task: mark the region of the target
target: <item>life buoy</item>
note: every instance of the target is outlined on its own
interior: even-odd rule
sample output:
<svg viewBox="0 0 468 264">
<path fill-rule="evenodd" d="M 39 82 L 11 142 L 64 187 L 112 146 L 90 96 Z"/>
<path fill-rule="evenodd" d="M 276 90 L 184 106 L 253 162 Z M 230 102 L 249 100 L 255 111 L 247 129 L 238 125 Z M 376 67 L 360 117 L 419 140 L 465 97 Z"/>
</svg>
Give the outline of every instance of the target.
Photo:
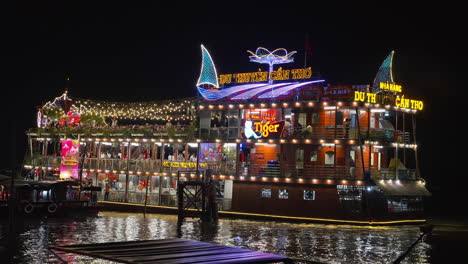
<svg viewBox="0 0 468 264">
<path fill-rule="evenodd" d="M 34 206 L 30 203 L 28 203 L 24 208 L 24 212 L 28 214 L 32 213 L 34 209 Z"/>
<path fill-rule="evenodd" d="M 48 207 L 48 209 L 47 207 L 49 213 L 55 213 L 57 210 L 57 205 L 55 203 L 51 203 Z"/>
</svg>

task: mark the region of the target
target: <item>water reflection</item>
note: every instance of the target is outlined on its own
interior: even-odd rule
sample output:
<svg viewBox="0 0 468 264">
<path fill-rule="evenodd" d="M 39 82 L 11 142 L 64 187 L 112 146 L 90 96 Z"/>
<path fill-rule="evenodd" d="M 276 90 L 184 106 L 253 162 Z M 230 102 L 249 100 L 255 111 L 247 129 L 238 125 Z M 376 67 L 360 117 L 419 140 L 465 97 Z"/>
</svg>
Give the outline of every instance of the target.
<svg viewBox="0 0 468 264">
<path fill-rule="evenodd" d="M 234 220 L 222 219 L 216 224 L 204 224 L 197 220 L 190 218 L 179 224 L 176 216 L 149 214 L 145 217 L 141 214 L 136 214 L 112 212 L 101 212 L 98 216 L 75 219 L 48 219 L 36 221 L 28 220 L 20 229 L 18 242 L 19 252 L 15 263 L 59 263 L 46 248 L 51 245 L 65 245 L 81 243 L 95 243 L 167 238 L 176 237 L 211 242 L 288 256 L 298 259 L 328 263 L 391 263 L 419 237 L 419 230 L 417 226 L 379 227 L 364 227 L 340 225 L 303 224 L 281 223 L 266 221 Z M 429 263 L 430 245 L 423 241 L 416 246 L 410 255 L 403 263 Z M 70 254 L 62 254 L 63 258 L 71 263 L 113 263 L 105 260 L 94 260 L 88 257 Z"/>
</svg>

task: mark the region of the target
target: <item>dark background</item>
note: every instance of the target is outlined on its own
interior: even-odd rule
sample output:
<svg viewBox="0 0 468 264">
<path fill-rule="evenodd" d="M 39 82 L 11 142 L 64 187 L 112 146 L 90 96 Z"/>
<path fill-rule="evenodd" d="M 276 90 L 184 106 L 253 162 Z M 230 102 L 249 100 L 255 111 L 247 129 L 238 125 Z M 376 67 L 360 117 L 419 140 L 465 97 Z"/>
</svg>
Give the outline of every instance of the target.
<svg viewBox="0 0 468 264">
<path fill-rule="evenodd" d="M 191 5 L 177 1 L 173 7 L 164 7 L 159 4 L 118 4 L 111 2 L 96 5 L 96 1 L 89 4 L 78 1 L 70 3 L 37 1 L 36 3 L 22 3 L 2 8 L 2 32 L 4 76 L 2 83 L 2 155 L 0 168 L 14 168 L 20 166 L 26 150 L 25 130 L 35 125 L 36 107 L 62 94 L 67 74 L 72 80 L 69 95 L 75 97 L 122 101 L 152 100 L 196 96 L 195 84 L 201 67 L 200 44 L 205 44 L 213 57 L 219 73 L 227 73 L 256 71 L 259 66 L 248 62 L 247 50 L 254 50 L 260 45 L 272 50 L 281 47 L 297 51 L 294 64 L 299 68 L 304 65 L 305 35 L 309 34 L 312 55 L 306 58 L 314 73 L 320 73 L 329 83 L 371 84 L 380 65 L 391 50 L 395 50 L 394 65 L 394 77 L 396 82 L 403 85 L 406 96 L 424 101 L 425 109 L 418 114 L 418 136 L 421 171 L 433 196 L 427 204 L 429 212 L 440 215 L 467 214 L 460 206 L 464 201 L 465 168 L 461 158 L 467 154 L 463 146 L 466 119 L 460 106 L 465 104 L 461 91 L 463 85 L 459 72 L 466 53 L 461 41 L 466 35 L 466 25 L 455 6 L 445 7 L 440 3 L 417 2 L 411 5 L 393 2 L 380 6 L 335 3 L 331 6 L 290 2 L 263 4 L 251 0 L 248 4 L 237 2 L 219 2 L 215 5 L 198 3 Z"/>
</svg>

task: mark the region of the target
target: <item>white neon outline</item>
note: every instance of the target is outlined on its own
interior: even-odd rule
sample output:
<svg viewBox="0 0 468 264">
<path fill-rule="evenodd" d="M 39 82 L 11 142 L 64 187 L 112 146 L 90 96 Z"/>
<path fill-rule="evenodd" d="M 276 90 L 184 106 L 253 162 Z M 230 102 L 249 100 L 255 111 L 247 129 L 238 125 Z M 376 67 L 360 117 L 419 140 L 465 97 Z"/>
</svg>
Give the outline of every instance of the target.
<svg viewBox="0 0 468 264">
<path fill-rule="evenodd" d="M 393 73 L 393 63 L 394 51 L 391 52 L 390 67 L 390 76 L 392 84 L 394 82 Z"/>
<path fill-rule="evenodd" d="M 225 89 L 217 90 L 213 90 L 205 89 L 201 87 L 197 87 L 200 93 L 205 99 L 210 100 L 216 100 L 229 96 L 233 94 L 241 91 L 245 91 L 250 89 L 262 87 L 268 85 L 264 83 L 257 83 L 255 84 L 247 84 L 230 87 Z"/>
<path fill-rule="evenodd" d="M 200 72 L 200 75 L 197 82 L 196 86 L 201 86 L 199 85 L 207 84 L 215 86 L 217 88 L 219 88 L 218 77 L 217 71 L 211 56 L 207 49 L 205 48 L 203 44 L 201 44 L 202 54 L 202 64 Z M 205 65 L 205 52 L 208 56 L 208 58 L 211 63 L 211 65 L 214 70 L 214 74 L 216 78 L 216 83 L 206 82 L 200 82 L 200 80 L 203 74 L 203 70 Z"/>
<path fill-rule="evenodd" d="M 273 90 L 263 94 L 258 97 L 260 99 L 271 98 L 275 98 L 293 89 L 306 85 L 314 83 L 324 82 L 326 80 L 315 80 L 317 81 L 304 82 L 302 83 L 292 84 L 285 87 L 282 87 L 278 89 Z"/>
<path fill-rule="evenodd" d="M 275 49 L 275 50 L 271 52 L 267 49 L 263 47 L 258 47 L 254 54 L 251 50 L 247 50 L 251 55 L 250 57 L 249 55 L 250 61 L 260 63 L 272 65 L 274 64 L 278 64 L 289 63 L 295 61 L 291 57 L 298 51 L 293 51 L 289 53 L 288 53 L 286 49 L 282 48 Z M 259 50 L 265 52 L 265 54 L 259 54 Z M 282 52 L 285 54 L 278 54 Z"/>
<path fill-rule="evenodd" d="M 269 89 L 273 89 L 279 86 L 284 86 L 292 84 L 290 83 L 280 83 L 278 84 L 268 85 L 263 87 L 245 92 L 236 96 L 231 99 L 234 100 L 242 100 L 249 99 L 258 94 L 268 90 Z"/>
</svg>

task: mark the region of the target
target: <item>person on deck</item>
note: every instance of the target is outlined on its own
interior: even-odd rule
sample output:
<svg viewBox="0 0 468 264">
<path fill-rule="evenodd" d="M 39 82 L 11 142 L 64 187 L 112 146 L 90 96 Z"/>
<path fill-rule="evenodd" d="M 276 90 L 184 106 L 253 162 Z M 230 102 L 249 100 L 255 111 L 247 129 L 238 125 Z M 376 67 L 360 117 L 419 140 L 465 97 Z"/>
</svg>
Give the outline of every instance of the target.
<svg viewBox="0 0 468 264">
<path fill-rule="evenodd" d="M 109 200 L 109 195 L 111 187 L 108 183 L 106 183 L 105 188 L 104 200 L 107 201 Z"/>
</svg>

